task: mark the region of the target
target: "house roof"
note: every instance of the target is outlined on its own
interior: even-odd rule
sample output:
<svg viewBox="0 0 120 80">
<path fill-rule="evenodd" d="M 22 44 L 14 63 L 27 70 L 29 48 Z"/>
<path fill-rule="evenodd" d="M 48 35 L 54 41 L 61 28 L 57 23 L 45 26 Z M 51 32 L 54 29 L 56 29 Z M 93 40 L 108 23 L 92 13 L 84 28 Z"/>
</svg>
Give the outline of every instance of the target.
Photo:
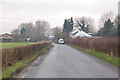
<svg viewBox="0 0 120 80">
<path fill-rule="evenodd" d="M 73 30 L 70 34 L 70 35 L 72 38 L 83 37 L 91 37 L 93 36 L 79 29 L 77 29 Z"/>
<path fill-rule="evenodd" d="M 7 35 L 11 36 L 11 34 L 7 33 L 3 34 L 0 35 L 1 36 Z"/>
</svg>

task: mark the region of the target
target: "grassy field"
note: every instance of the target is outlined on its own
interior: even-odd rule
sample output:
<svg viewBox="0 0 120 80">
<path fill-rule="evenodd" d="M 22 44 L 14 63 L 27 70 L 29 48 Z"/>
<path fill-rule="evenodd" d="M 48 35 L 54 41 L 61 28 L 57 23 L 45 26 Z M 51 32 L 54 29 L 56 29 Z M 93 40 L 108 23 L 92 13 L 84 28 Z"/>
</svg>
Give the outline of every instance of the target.
<svg viewBox="0 0 120 80">
<path fill-rule="evenodd" d="M 35 44 L 33 43 L 0 43 L 0 48 L 9 48 L 19 46 L 24 46 L 30 44 Z"/>
</svg>

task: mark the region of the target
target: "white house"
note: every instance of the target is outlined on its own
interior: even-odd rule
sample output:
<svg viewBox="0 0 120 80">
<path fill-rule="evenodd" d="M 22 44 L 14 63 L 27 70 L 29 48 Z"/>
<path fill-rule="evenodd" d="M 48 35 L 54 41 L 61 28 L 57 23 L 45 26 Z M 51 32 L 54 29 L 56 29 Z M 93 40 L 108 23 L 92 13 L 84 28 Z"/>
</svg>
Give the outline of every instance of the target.
<svg viewBox="0 0 120 80">
<path fill-rule="evenodd" d="M 93 36 L 83 31 L 79 28 L 74 28 L 72 32 L 70 32 L 70 36 L 71 38 L 84 37 L 91 38 Z"/>
</svg>

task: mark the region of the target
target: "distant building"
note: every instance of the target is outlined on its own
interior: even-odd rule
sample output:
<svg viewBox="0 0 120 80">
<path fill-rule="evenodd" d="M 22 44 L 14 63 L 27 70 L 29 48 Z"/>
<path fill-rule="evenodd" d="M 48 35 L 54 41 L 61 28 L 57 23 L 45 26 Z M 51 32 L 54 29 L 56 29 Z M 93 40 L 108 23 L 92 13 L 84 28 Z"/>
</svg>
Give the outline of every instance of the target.
<svg viewBox="0 0 120 80">
<path fill-rule="evenodd" d="M 49 37 L 49 41 L 53 41 L 55 38 L 56 37 L 52 36 L 49 35 L 48 39 Z"/>
<path fill-rule="evenodd" d="M 0 38 L 5 39 L 12 39 L 12 38 L 11 34 L 6 33 L 1 35 L 0 34 Z"/>
<path fill-rule="evenodd" d="M 83 31 L 79 28 L 74 28 L 73 31 L 70 32 L 70 37 L 73 38 L 83 37 L 90 38 L 93 36 Z"/>
<path fill-rule="evenodd" d="M 7 33 L 0 35 L 0 41 L 7 42 L 11 42 L 12 38 L 12 35 Z"/>
</svg>

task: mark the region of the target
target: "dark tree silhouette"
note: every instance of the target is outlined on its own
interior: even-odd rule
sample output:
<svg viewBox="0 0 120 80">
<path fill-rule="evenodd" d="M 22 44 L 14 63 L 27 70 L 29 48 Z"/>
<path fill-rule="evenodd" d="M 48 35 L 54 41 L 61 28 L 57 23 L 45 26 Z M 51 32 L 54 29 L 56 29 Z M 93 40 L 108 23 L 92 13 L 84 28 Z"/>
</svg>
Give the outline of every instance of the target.
<svg viewBox="0 0 120 80">
<path fill-rule="evenodd" d="M 105 26 L 98 31 L 98 36 L 108 36 L 111 31 L 111 30 L 113 26 L 113 21 L 112 23 L 111 19 L 107 19 L 109 20 L 105 21 L 104 25 Z"/>
<path fill-rule="evenodd" d="M 63 33 L 68 33 L 72 31 L 73 29 L 73 18 L 72 17 L 69 19 L 65 19 L 63 26 Z"/>
<path fill-rule="evenodd" d="M 21 29 L 21 35 L 24 35 L 25 31 L 26 31 L 24 27 Z"/>
</svg>

